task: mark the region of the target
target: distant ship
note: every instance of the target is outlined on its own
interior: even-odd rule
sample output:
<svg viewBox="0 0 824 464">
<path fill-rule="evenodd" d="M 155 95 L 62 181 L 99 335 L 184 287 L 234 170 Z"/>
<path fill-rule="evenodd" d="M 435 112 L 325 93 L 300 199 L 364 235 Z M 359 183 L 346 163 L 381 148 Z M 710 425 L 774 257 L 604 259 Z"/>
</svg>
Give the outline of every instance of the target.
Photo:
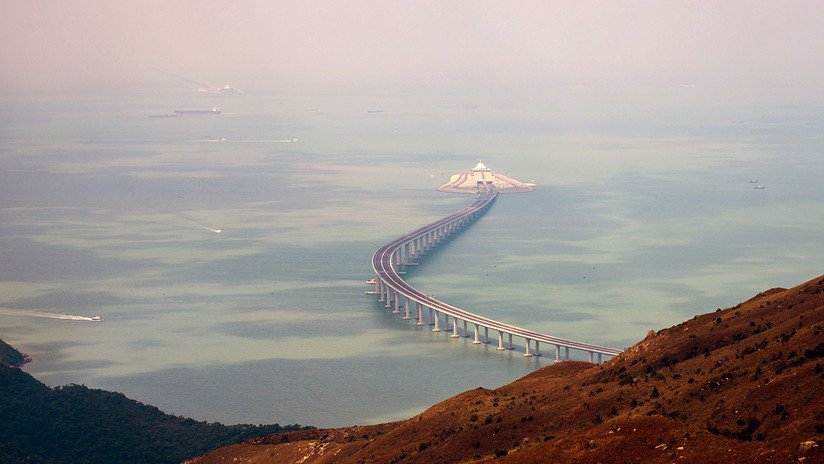
<svg viewBox="0 0 824 464">
<path fill-rule="evenodd" d="M 148 116 L 150 117 L 148 118 L 176 118 L 177 116 L 177 114 L 153 114 Z"/>
<path fill-rule="evenodd" d="M 215 87 L 207 86 L 197 89 L 198 91 L 203 93 L 220 94 L 231 94 L 244 93 L 242 90 L 232 87 L 227 83 L 222 87 Z"/>
<path fill-rule="evenodd" d="M 214 107 L 210 110 L 174 110 L 174 115 L 207 115 L 205 114 L 213 115 L 217 115 L 223 113 L 216 107 Z"/>
<path fill-rule="evenodd" d="M 765 189 L 765 186 L 763 185 L 758 185 L 753 188 L 758 189 L 760 189 L 758 190 Z"/>
<path fill-rule="evenodd" d="M 91 321 L 100 322 L 103 320 L 102 316 L 98 315 L 96 315 L 91 317 Z"/>
</svg>

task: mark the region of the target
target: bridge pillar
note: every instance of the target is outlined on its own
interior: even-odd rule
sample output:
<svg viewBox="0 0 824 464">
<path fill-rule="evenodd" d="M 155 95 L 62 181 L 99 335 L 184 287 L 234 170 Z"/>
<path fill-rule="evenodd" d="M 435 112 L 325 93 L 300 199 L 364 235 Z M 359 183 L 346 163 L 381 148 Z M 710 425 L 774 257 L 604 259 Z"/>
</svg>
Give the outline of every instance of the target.
<svg viewBox="0 0 824 464">
<path fill-rule="evenodd" d="M 433 325 L 433 310 L 430 306 L 429 311 L 429 320 L 428 318 L 429 325 Z"/>
<path fill-rule="evenodd" d="M 484 327 L 484 339 L 483 343 L 487 344 L 490 343 L 489 334 L 489 329 L 488 327 Z"/>
<path fill-rule="evenodd" d="M 498 341 L 498 345 L 497 349 L 498 351 L 502 351 L 506 349 L 504 346 L 503 339 L 503 332 L 501 331 L 499 331 Z"/>
<path fill-rule="evenodd" d="M 597 356 L 597 363 L 600 365 L 602 362 L 602 353 L 598 353 Z"/>
<path fill-rule="evenodd" d="M 453 323 L 453 334 L 452 332 L 451 338 L 459 338 L 460 336 L 458 333 L 458 321 L 456 318 Z"/>
<path fill-rule="evenodd" d="M 555 363 L 560 362 L 560 352 L 561 346 L 559 345 L 555 345 Z"/>
<path fill-rule="evenodd" d="M 400 313 L 399 308 L 400 298 L 401 300 L 402 296 L 400 293 L 396 292 L 395 294 L 394 307 L 393 313 L 395 314 L 399 314 Z"/>
<path fill-rule="evenodd" d="M 390 308 L 391 306 L 391 301 L 393 294 L 393 289 L 390 287 L 388 287 L 387 290 L 386 304 L 385 306 L 386 308 Z"/>
<path fill-rule="evenodd" d="M 437 311 L 435 311 L 434 314 L 434 328 L 431 330 L 434 332 L 440 332 L 441 330 L 439 326 L 439 315 Z"/>
<path fill-rule="evenodd" d="M 422 327 L 425 323 L 424 322 L 423 312 L 421 303 L 417 302 L 416 301 L 417 311 L 417 325 Z"/>
<path fill-rule="evenodd" d="M 513 342 L 513 336 L 510 332 L 510 334 L 508 334 L 508 348 L 509 350 L 513 350 L 514 349 Z"/>
<path fill-rule="evenodd" d="M 375 294 L 378 294 L 380 289 L 381 283 L 380 279 L 376 274 L 375 279 L 375 289 L 374 287 Z"/>
<path fill-rule="evenodd" d="M 385 301 L 384 294 L 384 290 L 385 284 L 382 282 L 378 281 L 377 284 L 377 291 L 379 296 L 379 300 L 377 301 L 381 302 Z"/>
<path fill-rule="evenodd" d="M 531 352 L 530 353 L 530 348 L 531 340 L 527 338 L 526 340 L 525 338 L 526 343 L 525 344 L 525 352 L 523 356 L 526 357 L 531 357 L 533 356 Z"/>
<path fill-rule="evenodd" d="M 540 343 L 537 339 L 535 342 L 535 352 L 532 354 L 535 356 L 541 356 L 540 347 Z"/>
<path fill-rule="evenodd" d="M 570 360 L 569 351 L 569 347 L 564 347 L 565 349 L 565 360 L 568 361 Z"/>
<path fill-rule="evenodd" d="M 593 363 L 593 352 L 589 351 L 591 352 L 588 352 L 589 362 L 592 363 Z"/>
<path fill-rule="evenodd" d="M 407 296 L 404 300 L 405 306 L 404 320 L 409 320 L 411 319 L 410 314 L 410 302 L 408 297 Z"/>
<path fill-rule="evenodd" d="M 479 325 L 477 324 L 475 324 L 474 333 L 474 339 L 473 344 L 480 344 L 481 342 L 479 339 Z"/>
<path fill-rule="evenodd" d="M 465 319 L 463 322 L 463 335 L 466 337 L 470 336 L 469 335 L 467 328 L 467 322 Z"/>
</svg>

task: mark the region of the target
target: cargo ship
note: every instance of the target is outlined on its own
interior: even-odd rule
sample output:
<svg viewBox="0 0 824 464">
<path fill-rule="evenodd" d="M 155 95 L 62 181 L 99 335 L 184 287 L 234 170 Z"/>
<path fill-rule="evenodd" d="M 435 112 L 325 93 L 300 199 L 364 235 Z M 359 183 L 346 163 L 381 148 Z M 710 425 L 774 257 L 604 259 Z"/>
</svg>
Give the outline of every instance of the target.
<svg viewBox="0 0 824 464">
<path fill-rule="evenodd" d="M 174 110 L 174 115 L 217 115 L 221 114 L 221 110 L 214 106 L 211 110 Z"/>
</svg>

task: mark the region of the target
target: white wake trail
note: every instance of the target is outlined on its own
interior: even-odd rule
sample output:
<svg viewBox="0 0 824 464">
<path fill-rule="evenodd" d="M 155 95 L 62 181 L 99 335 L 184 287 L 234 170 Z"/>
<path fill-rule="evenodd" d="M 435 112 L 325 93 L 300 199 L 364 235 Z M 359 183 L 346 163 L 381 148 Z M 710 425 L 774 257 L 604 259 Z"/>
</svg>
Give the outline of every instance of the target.
<svg viewBox="0 0 824 464">
<path fill-rule="evenodd" d="M 62 314 L 37 311 L 33 310 L 6 308 L 0 308 L 0 315 L 19 316 L 39 317 L 44 318 L 67 320 L 84 321 L 93 321 L 93 317 Z"/>
</svg>

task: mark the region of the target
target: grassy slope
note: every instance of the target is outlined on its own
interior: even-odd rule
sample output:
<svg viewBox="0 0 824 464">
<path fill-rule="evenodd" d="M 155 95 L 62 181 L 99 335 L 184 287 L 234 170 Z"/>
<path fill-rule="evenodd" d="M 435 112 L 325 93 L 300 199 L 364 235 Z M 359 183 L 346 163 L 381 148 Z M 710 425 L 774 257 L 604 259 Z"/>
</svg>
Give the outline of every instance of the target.
<svg viewBox="0 0 824 464">
<path fill-rule="evenodd" d="M 404 462 L 416 463 L 449 462 L 612 463 L 635 462 L 800 462 L 824 462 L 824 309 L 824 275 L 790 290 L 772 289 L 732 308 L 709 313 L 651 335 L 618 357 L 599 367 L 577 361 L 549 366 L 496 390 L 476 389 L 451 398 L 406 421 L 367 427 L 292 433 L 217 450 L 193 462 L 204 464 L 251 458 L 257 463 Z"/>
</svg>

